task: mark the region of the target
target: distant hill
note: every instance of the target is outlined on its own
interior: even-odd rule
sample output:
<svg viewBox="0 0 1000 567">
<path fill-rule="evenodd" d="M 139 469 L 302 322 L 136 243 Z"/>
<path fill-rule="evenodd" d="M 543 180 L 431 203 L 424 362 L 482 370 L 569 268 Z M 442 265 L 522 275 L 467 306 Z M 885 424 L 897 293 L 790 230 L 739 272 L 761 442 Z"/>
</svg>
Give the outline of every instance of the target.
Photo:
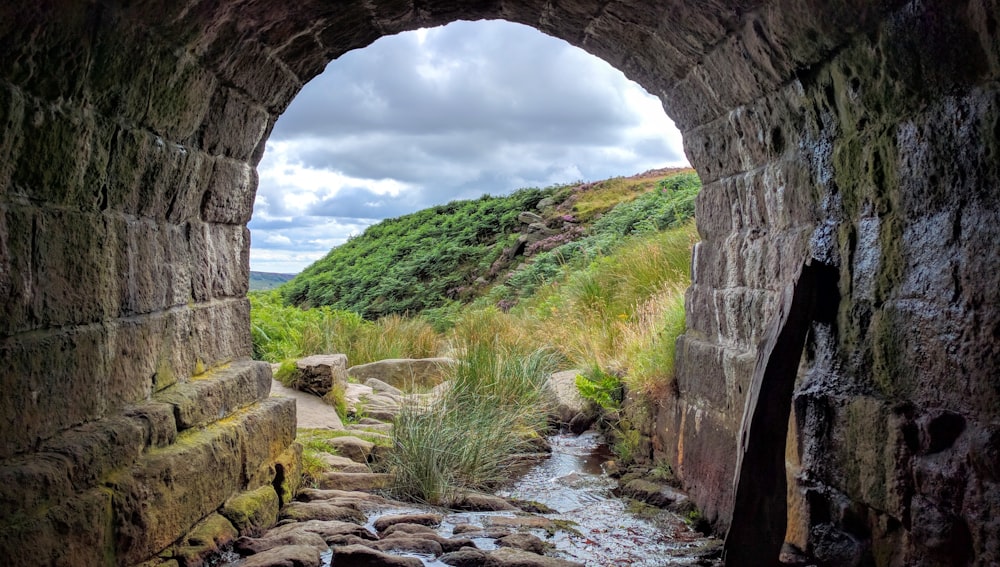
<svg viewBox="0 0 1000 567">
<path fill-rule="evenodd" d="M 273 289 L 293 279 L 296 274 L 288 274 L 250 271 L 250 276 L 249 287 L 250 291 L 260 291 Z"/>
<path fill-rule="evenodd" d="M 335 248 L 280 289 L 285 302 L 305 307 L 329 306 L 373 319 L 390 314 L 413 314 L 443 306 L 468 303 L 502 286 L 498 298 L 510 302 L 531 293 L 541 282 L 551 280 L 569 260 L 603 254 L 626 235 L 667 228 L 692 217 L 694 198 L 701 186 L 698 177 L 691 169 L 664 169 L 604 181 L 519 190 L 507 196 L 484 196 L 476 200 L 456 201 L 380 222 Z"/>
</svg>

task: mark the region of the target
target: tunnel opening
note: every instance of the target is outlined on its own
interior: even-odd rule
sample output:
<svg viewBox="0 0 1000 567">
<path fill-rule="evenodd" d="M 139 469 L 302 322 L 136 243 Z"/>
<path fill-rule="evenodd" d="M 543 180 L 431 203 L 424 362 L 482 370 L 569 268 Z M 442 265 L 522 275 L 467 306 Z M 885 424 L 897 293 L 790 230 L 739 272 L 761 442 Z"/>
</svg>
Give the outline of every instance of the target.
<svg viewBox="0 0 1000 567">
<path fill-rule="evenodd" d="M 304 86 L 276 121 L 257 169 L 259 181 L 251 221 L 251 271 L 295 273 L 375 222 L 453 201 L 508 194 L 521 188 L 540 188 L 626 176 L 667 167 L 687 167 L 680 133 L 663 112 L 661 102 L 604 61 L 533 28 L 501 20 L 455 22 L 435 28 L 425 28 L 382 37 L 371 44 L 341 55 Z"/>
<path fill-rule="evenodd" d="M 761 333 L 778 294 L 797 277 L 802 253 L 817 244 L 843 267 L 833 387 L 822 391 L 827 426 L 807 439 L 823 463 L 811 471 L 818 488 L 807 495 L 830 523 L 869 536 L 873 560 L 880 566 L 941 556 L 960 543 L 969 562 L 998 561 L 996 455 L 998 275 L 997 135 L 999 59 L 995 9 L 991 1 L 796 4 L 617 2 L 302 2 L 21 2 L 0 6 L 0 171 L 0 355 L 4 396 L 0 401 L 0 463 L 2 518 L 0 549 L 15 564 L 136 564 L 158 555 L 234 493 L 271 484 L 270 467 L 241 467 L 273 462 L 291 442 L 293 410 L 268 401 L 262 383 L 261 368 L 251 363 L 246 292 L 254 169 L 275 119 L 300 89 L 332 59 L 389 34 L 463 19 L 502 18 L 532 26 L 600 55 L 660 98 L 685 135 L 687 154 L 708 188 L 698 202 L 700 235 L 676 389 L 683 402 L 657 415 L 661 444 L 695 502 L 724 529 L 733 499 L 734 444 Z M 907 452 L 909 421 L 927 424 L 927 449 Z M 189 475 L 192 466 L 218 475 Z M 128 544 L 112 558 L 115 540 Z M 227 407 L 234 419 L 215 419 Z"/>
</svg>

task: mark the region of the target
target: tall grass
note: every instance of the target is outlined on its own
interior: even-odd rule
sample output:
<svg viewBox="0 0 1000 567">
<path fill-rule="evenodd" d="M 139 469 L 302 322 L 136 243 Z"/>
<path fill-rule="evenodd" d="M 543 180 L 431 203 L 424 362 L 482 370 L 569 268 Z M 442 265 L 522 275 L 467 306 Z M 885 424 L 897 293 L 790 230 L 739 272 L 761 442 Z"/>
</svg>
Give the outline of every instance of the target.
<svg viewBox="0 0 1000 567">
<path fill-rule="evenodd" d="M 578 368 L 596 367 L 623 376 L 630 389 L 649 393 L 660 392 L 672 381 L 674 341 L 684 330 L 684 291 L 689 282 L 690 249 L 697 237 L 693 221 L 677 229 L 634 236 L 609 254 L 595 260 L 587 267 L 541 288 L 511 312 L 511 316 L 533 344 L 546 345 L 557 351 Z"/>
<path fill-rule="evenodd" d="M 506 315 L 484 310 L 483 317 L 469 316 L 459 323 L 453 337 L 459 360 L 450 373 L 451 386 L 432 407 L 406 406 L 395 421 L 393 431 L 394 450 L 388 456 L 388 467 L 394 478 L 394 490 L 398 495 L 419 501 L 446 506 L 459 490 L 493 488 L 508 478 L 506 466 L 514 454 L 525 451 L 534 437 L 545 428 L 548 414 L 543 383 L 556 368 L 554 355 L 541 349 L 529 350 L 524 341 L 504 333 L 504 326 L 490 332 L 490 321 L 501 321 Z"/>
<path fill-rule="evenodd" d="M 444 344 L 442 336 L 434 331 L 430 324 L 421 318 L 408 318 L 397 315 L 391 315 L 374 322 L 365 321 L 359 314 L 324 307 L 307 309 L 283 305 L 279 292 L 250 292 L 251 312 L 251 329 L 253 340 L 254 357 L 259 360 L 278 362 L 315 354 L 343 353 L 347 355 L 349 364 L 353 365 L 391 358 L 421 358 L 439 355 Z"/>
</svg>

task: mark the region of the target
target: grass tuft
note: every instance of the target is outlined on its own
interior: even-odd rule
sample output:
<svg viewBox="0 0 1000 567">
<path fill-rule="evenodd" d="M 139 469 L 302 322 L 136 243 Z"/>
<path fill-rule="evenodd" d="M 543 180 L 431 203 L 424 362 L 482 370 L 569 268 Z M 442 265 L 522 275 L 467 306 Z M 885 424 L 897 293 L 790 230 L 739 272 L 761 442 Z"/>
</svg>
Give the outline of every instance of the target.
<svg viewBox="0 0 1000 567">
<path fill-rule="evenodd" d="M 506 467 L 514 454 L 526 451 L 531 439 L 546 428 L 547 408 L 544 393 L 544 381 L 555 368 L 555 357 L 544 350 L 526 351 L 519 341 L 505 342 L 502 332 L 488 332 L 485 321 L 464 320 L 457 326 L 469 334 L 456 333 L 454 339 L 461 354 L 449 377 L 453 384 L 437 403 L 428 407 L 406 406 L 395 421 L 393 431 L 393 450 L 389 455 L 388 469 L 394 476 L 394 491 L 398 496 L 437 505 L 446 505 L 457 490 L 480 490 L 493 488 L 507 479 Z"/>
</svg>

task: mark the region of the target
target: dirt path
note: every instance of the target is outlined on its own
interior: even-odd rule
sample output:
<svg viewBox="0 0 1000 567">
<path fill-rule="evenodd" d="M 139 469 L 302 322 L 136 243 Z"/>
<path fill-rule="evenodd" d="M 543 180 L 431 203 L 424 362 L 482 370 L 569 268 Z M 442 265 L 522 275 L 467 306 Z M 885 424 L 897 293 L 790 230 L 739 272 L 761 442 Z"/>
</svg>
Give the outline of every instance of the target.
<svg viewBox="0 0 1000 567">
<path fill-rule="evenodd" d="M 333 407 L 323 402 L 319 397 L 292 389 L 286 387 L 276 380 L 272 380 L 271 397 L 280 397 L 295 398 L 297 407 L 297 428 L 310 428 L 344 430 L 344 426 Z"/>
</svg>

